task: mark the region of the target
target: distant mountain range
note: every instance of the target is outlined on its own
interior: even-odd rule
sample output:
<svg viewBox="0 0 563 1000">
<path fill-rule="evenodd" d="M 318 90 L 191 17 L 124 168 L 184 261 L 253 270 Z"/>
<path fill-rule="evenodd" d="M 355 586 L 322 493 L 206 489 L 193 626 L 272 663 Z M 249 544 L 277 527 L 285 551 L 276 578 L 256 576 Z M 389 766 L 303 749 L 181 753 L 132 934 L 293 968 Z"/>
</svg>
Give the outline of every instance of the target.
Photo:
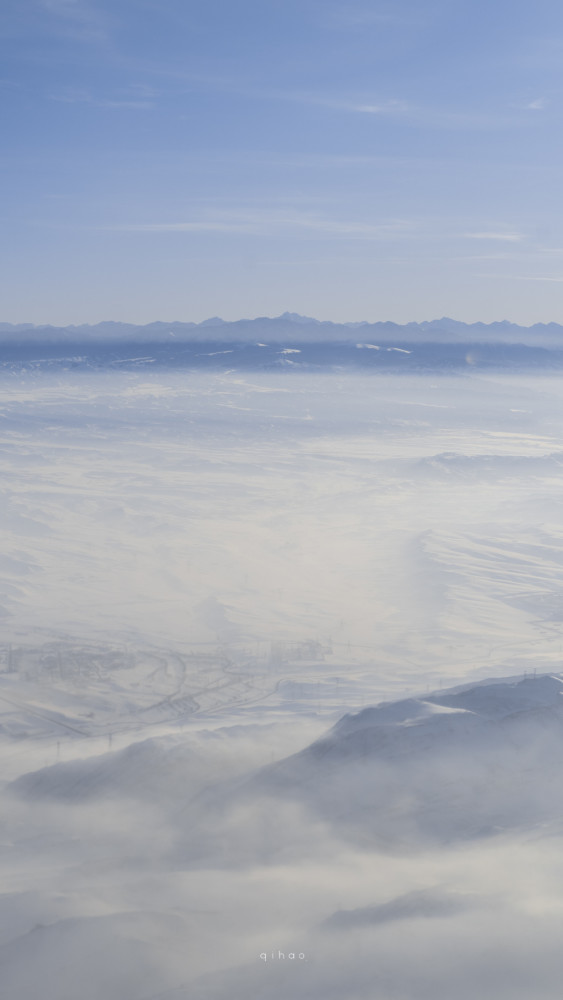
<svg viewBox="0 0 563 1000">
<path fill-rule="evenodd" d="M 227 322 L 215 316 L 200 323 L 184 322 L 155 322 L 143 325 L 106 321 L 91 325 L 86 324 L 61 327 L 46 325 L 0 323 L 0 343 L 70 344 L 102 342 L 159 343 L 189 342 L 254 343 L 261 341 L 272 343 L 335 343 L 352 344 L 361 338 L 362 346 L 376 346 L 380 343 L 511 344 L 550 348 L 563 348 L 563 326 L 555 323 L 540 323 L 527 327 L 504 321 L 489 323 L 464 323 L 446 317 L 418 323 L 369 322 L 335 323 L 286 312 L 277 318 L 263 317 Z"/>
</svg>

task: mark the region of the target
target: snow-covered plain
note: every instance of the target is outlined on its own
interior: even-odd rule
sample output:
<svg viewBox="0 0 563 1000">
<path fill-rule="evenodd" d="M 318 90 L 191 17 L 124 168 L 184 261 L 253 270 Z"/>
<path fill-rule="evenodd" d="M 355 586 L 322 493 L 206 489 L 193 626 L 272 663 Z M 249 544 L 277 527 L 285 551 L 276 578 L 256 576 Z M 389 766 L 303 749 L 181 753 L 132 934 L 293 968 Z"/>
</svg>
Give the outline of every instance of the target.
<svg viewBox="0 0 563 1000">
<path fill-rule="evenodd" d="M 146 355 L 97 371 L 76 357 L 56 365 L 11 362 L 0 368 L 0 607 L 0 748 L 2 755 L 0 854 L 0 977 L 3 1000 L 280 1000 L 289 996 L 345 1000 L 505 1000 L 554 1000 L 563 975 L 559 930 L 563 908 L 563 793 L 559 792 L 563 737 L 559 673 L 563 667 L 563 416 L 560 379 L 545 372 L 381 373 L 341 368 L 314 372 L 301 367 L 294 361 L 276 371 L 215 370 L 157 368 Z"/>
</svg>

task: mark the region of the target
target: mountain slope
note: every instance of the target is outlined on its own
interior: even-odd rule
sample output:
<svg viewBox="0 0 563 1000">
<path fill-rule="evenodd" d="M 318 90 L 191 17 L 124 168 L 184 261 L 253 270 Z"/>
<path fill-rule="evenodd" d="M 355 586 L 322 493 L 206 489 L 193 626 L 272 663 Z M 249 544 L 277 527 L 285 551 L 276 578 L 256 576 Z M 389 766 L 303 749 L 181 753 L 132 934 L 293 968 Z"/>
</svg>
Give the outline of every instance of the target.
<svg viewBox="0 0 563 1000">
<path fill-rule="evenodd" d="M 330 732 L 301 752 L 263 770 L 249 782 L 247 794 L 299 801 L 346 836 L 391 847 L 412 842 L 460 840 L 554 820 L 563 816 L 563 787 L 559 769 L 563 756 L 563 682 L 559 676 L 545 675 L 533 678 L 482 683 L 366 709 L 343 718 Z"/>
</svg>

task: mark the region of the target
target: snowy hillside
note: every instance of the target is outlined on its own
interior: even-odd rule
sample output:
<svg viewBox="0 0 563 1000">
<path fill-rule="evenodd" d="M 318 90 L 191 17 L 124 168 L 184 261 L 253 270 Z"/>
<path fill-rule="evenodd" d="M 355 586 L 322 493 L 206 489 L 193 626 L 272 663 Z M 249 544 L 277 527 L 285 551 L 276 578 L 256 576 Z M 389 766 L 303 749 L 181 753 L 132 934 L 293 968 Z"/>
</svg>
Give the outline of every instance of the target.
<svg viewBox="0 0 563 1000">
<path fill-rule="evenodd" d="M 262 771 L 250 784 L 253 793 L 296 800 L 335 825 L 344 835 L 389 846 L 426 839 L 445 841 L 492 834 L 509 829 L 563 819 L 563 789 L 560 776 L 560 763 L 563 758 L 563 680 L 558 676 L 545 675 L 523 679 L 486 682 L 368 708 L 346 716 L 325 735 L 304 750 Z"/>
</svg>

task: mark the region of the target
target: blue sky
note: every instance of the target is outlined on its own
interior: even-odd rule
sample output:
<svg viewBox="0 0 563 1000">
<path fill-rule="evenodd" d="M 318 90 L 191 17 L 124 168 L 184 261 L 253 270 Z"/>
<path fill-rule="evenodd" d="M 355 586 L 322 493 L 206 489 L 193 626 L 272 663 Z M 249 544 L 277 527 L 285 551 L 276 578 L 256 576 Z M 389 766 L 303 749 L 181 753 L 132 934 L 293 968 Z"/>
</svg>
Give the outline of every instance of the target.
<svg viewBox="0 0 563 1000">
<path fill-rule="evenodd" d="M 448 314 L 460 320 L 563 321 L 563 5 L 553 0 L 426 0 L 393 2 L 309 0 L 4 0 L 0 13 L 2 133 L 2 303 L 0 321 L 78 323 L 112 318 L 142 323 L 158 319 L 200 320 L 216 314 L 231 319 L 293 311 L 333 320 L 424 320 Z"/>
</svg>

